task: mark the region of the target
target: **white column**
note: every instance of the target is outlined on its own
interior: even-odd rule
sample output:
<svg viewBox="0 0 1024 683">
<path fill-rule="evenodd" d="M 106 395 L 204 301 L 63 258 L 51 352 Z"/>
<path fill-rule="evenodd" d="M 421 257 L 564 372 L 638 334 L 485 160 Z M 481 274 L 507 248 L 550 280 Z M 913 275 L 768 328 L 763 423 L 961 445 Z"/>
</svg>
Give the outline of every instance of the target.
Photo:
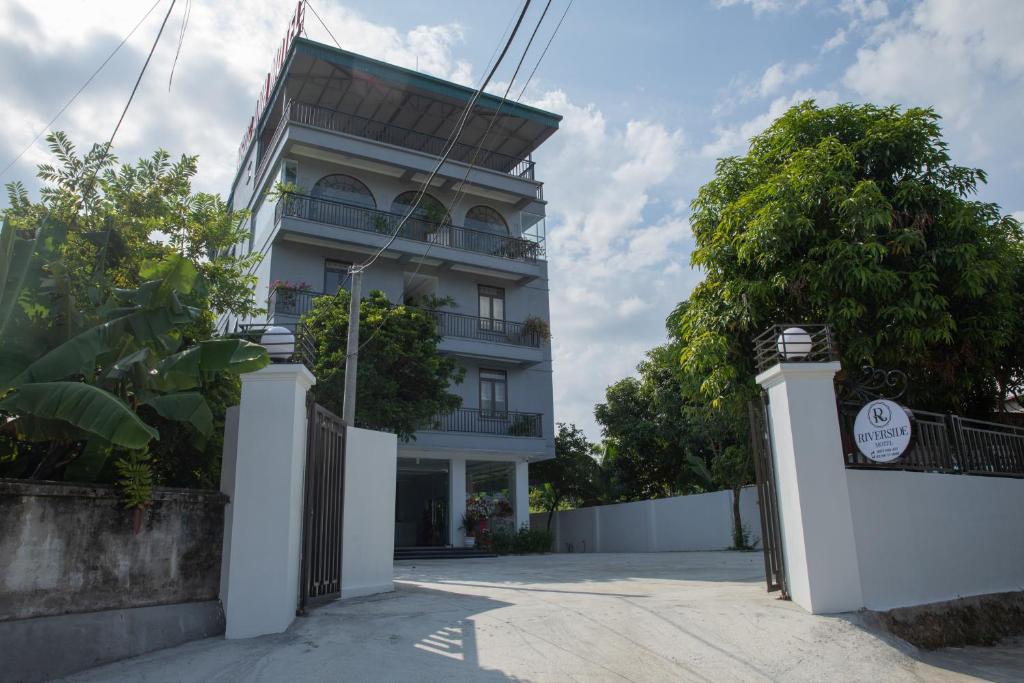
<svg viewBox="0 0 1024 683">
<path fill-rule="evenodd" d="M 294 619 L 298 601 L 306 439 L 306 393 L 315 381 L 309 370 L 299 364 L 275 364 L 242 376 L 235 461 L 224 467 L 222 471 L 234 481 L 222 485 L 233 492 L 226 521 L 225 546 L 227 576 L 221 598 L 225 609 L 227 638 L 243 638 L 285 631 Z"/>
<path fill-rule="evenodd" d="M 461 527 L 462 516 L 466 507 L 466 460 L 461 458 L 452 458 L 449 462 L 449 487 L 451 500 L 450 509 L 450 534 L 451 544 L 456 547 L 463 546 L 464 533 Z"/>
<path fill-rule="evenodd" d="M 792 600 L 812 613 L 831 613 L 855 610 L 864 607 L 833 381 L 834 375 L 841 368 L 838 362 L 820 363 L 781 363 L 757 376 L 757 382 L 767 391 L 787 581 Z"/>
<path fill-rule="evenodd" d="M 515 523 L 517 531 L 525 525 L 528 529 L 530 525 L 529 510 L 529 496 L 528 461 L 518 461 L 515 463 L 514 478 L 514 505 Z"/>
</svg>

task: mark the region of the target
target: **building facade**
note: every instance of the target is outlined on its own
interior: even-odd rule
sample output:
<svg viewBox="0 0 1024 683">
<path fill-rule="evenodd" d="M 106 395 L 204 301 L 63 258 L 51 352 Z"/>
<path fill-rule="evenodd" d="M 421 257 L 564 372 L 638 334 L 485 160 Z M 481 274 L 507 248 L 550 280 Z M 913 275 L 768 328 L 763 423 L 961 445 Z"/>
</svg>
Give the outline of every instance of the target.
<svg viewBox="0 0 1024 683">
<path fill-rule="evenodd" d="M 436 164 L 474 91 L 465 87 L 298 37 L 291 45 L 280 75 L 240 152 L 240 166 L 229 196 L 232 207 L 251 211 L 249 240 L 235 248 L 263 254 L 258 270 L 258 292 L 268 300 L 266 320 L 224 320 L 223 325 L 295 323 L 319 295 L 334 293 L 347 282 L 348 266 L 365 262 L 398 230 L 398 237 L 363 275 L 363 294 L 380 289 L 394 303 L 421 305 L 432 311 L 442 338 L 439 348 L 466 370 L 464 381 L 450 389 L 462 398 L 462 407 L 423 426 L 413 440 L 399 445 L 395 541 L 397 547 L 460 545 L 464 541 L 460 523 L 468 498 L 486 498 L 515 528 L 528 522 L 528 463 L 554 456 L 551 350 L 543 331 L 549 329 L 548 276 L 545 255 L 545 202 L 531 153 L 558 128 L 560 116 L 484 94 L 476 102 L 457 141 L 408 222 L 398 228 Z"/>
</svg>

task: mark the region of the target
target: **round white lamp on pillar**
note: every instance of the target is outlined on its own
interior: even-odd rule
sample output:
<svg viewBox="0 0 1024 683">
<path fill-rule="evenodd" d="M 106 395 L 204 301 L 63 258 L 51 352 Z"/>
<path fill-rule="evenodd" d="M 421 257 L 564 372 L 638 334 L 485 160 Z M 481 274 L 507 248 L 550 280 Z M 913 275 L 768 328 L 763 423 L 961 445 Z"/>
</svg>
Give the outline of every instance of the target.
<svg viewBox="0 0 1024 683">
<path fill-rule="evenodd" d="M 270 326 L 263 333 L 260 340 L 260 344 L 266 348 L 272 361 L 280 361 L 287 360 L 293 356 L 295 348 L 295 338 L 293 333 L 285 327 L 279 326 Z"/>
<path fill-rule="evenodd" d="M 797 327 L 791 327 L 784 330 L 779 336 L 777 342 L 777 348 L 780 355 L 784 360 L 797 360 L 802 359 L 811 353 L 813 346 L 811 336 L 804 329 Z"/>
</svg>

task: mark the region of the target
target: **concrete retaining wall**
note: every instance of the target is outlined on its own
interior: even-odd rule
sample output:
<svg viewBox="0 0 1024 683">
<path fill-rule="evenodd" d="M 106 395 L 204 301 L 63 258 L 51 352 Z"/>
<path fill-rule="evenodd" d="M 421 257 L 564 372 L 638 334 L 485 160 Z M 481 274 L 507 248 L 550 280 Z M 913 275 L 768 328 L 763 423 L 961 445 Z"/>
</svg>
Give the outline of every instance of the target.
<svg viewBox="0 0 1024 683">
<path fill-rule="evenodd" d="M 961 597 L 1024 590 L 1024 479 L 891 471 L 846 470 L 862 590 L 866 608 L 879 610 L 944 601 Z"/>
<path fill-rule="evenodd" d="M 555 533 L 555 552 L 659 552 L 727 549 L 732 546 L 732 494 L 728 490 L 710 493 L 583 508 L 555 513 L 551 527 Z M 760 540 L 759 511 L 754 487 L 745 487 L 740 495 L 741 517 L 753 543 Z M 533 513 L 530 526 L 543 529 L 547 526 L 547 513 Z"/>
<path fill-rule="evenodd" d="M 113 487 L 0 479 L 0 644 L 0 669 L 5 679 L 36 680 L 60 675 L 93 665 L 224 631 L 218 596 L 225 496 L 217 492 L 155 488 L 153 504 L 146 510 L 139 534 L 132 533 L 132 518 Z"/>
</svg>

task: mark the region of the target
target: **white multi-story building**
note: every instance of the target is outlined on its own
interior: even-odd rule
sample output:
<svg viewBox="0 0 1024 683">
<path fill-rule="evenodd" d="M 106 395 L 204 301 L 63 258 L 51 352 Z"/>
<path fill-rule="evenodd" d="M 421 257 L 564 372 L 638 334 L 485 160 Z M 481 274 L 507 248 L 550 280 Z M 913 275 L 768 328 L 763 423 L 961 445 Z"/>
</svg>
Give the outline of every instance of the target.
<svg viewBox="0 0 1024 683">
<path fill-rule="evenodd" d="M 395 303 L 422 301 L 427 297 L 450 298 L 455 303 L 434 313 L 443 339 L 439 350 L 453 355 L 466 371 L 464 382 L 450 389 L 462 397 L 464 407 L 437 420 L 399 448 L 395 542 L 397 547 L 461 545 L 460 521 L 467 496 L 482 493 L 509 503 L 516 527 L 528 522 L 528 463 L 554 456 L 551 348 L 526 319 L 549 320 L 543 189 L 530 154 L 559 127 L 560 116 L 486 94 L 480 97 L 447 161 L 441 166 L 414 215 L 400 230 L 398 238 L 363 275 L 363 294 L 380 289 Z M 232 208 L 251 210 L 250 240 L 242 248 L 262 253 L 257 290 L 268 299 L 267 323 L 294 323 L 318 294 L 333 293 L 344 284 L 349 264 L 364 262 L 389 240 L 429 175 L 474 91 L 463 86 L 301 38 L 292 41 L 276 84 L 266 94 L 266 104 L 241 151 L 240 167 L 229 196 Z M 279 180 L 299 186 L 299 192 L 277 199 L 267 193 Z"/>
</svg>

